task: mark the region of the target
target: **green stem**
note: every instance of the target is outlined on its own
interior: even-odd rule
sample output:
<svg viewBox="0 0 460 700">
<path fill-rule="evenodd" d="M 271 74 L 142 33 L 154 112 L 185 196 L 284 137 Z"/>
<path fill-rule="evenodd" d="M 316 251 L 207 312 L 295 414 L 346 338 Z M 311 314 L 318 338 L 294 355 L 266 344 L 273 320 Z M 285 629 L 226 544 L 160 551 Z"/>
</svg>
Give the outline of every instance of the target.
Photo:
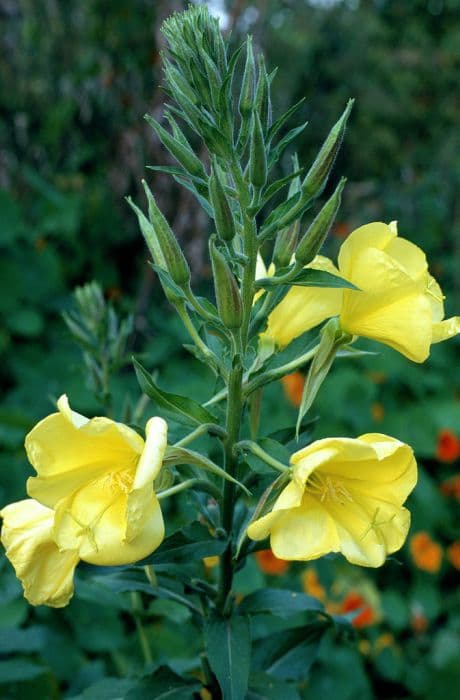
<svg viewBox="0 0 460 700">
<path fill-rule="evenodd" d="M 277 380 L 289 373 L 296 370 L 304 365 L 314 357 L 319 347 L 319 344 L 307 352 L 288 363 L 268 371 L 263 374 L 256 377 L 251 381 L 244 385 L 243 390 L 245 398 L 262 386 Z"/>
<path fill-rule="evenodd" d="M 284 464 L 266 452 L 255 442 L 248 440 L 244 440 L 235 444 L 234 449 L 235 452 L 250 452 L 261 459 L 270 466 L 283 473 L 290 471 L 290 467 Z"/>
<path fill-rule="evenodd" d="M 177 312 L 188 332 L 195 344 L 214 367 L 218 367 L 222 369 L 221 364 L 218 359 L 214 354 L 207 346 L 201 338 L 190 318 L 183 303 L 178 303 L 176 306 Z"/>
<path fill-rule="evenodd" d="M 183 447 L 189 444 L 203 435 L 207 434 L 223 438 L 227 437 L 226 436 L 226 431 L 221 427 L 215 424 L 211 423 L 207 423 L 199 426 L 194 430 L 183 438 L 175 443 L 174 443 L 173 447 Z"/>
<path fill-rule="evenodd" d="M 139 592 L 131 591 L 132 610 L 132 614 L 135 622 L 140 644 L 143 653 L 145 664 L 153 664 L 153 658 L 149 643 L 139 613 L 139 609 L 142 604 L 141 598 Z"/>
<path fill-rule="evenodd" d="M 212 482 L 198 479 L 196 478 L 191 478 L 156 494 L 159 501 L 176 494 L 194 487 L 199 490 L 204 491 L 212 495 L 216 500 L 220 500 L 220 490 Z"/>
<path fill-rule="evenodd" d="M 238 441 L 242 414 L 242 386 L 243 370 L 239 357 L 235 356 L 229 378 L 226 425 L 227 437 L 224 444 L 224 466 L 226 473 L 235 478 L 237 466 L 237 457 L 234 452 L 234 444 Z M 231 542 L 222 555 L 220 561 L 220 572 L 218 602 L 220 610 L 224 610 L 227 599 L 232 587 L 233 577 L 233 555 Z M 232 530 L 235 493 L 235 484 L 226 480 L 223 485 L 221 518 L 222 526 L 227 534 L 231 535 Z"/>
</svg>

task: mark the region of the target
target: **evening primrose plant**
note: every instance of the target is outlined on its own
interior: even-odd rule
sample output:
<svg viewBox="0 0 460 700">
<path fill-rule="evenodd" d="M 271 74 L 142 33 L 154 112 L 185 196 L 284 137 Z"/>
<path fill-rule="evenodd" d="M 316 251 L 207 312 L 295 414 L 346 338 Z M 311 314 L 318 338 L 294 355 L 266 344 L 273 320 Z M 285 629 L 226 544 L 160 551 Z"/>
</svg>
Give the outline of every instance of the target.
<svg viewBox="0 0 460 700">
<path fill-rule="evenodd" d="M 387 344 L 414 362 L 425 362 L 433 344 L 460 332 L 460 317 L 444 320 L 443 296 L 419 247 L 399 236 L 395 224 L 370 223 L 353 232 L 340 248 L 338 266 L 319 254 L 338 211 L 345 182 L 328 183 L 353 105 L 350 100 L 310 166 L 300 165 L 295 155 L 288 173 L 274 180 L 274 169 L 306 124 L 286 130 L 301 102 L 276 119 L 272 115 L 272 84 L 276 73 L 269 73 L 262 56 L 255 57 L 250 37 L 232 54 L 205 6 L 196 6 L 165 21 L 164 89 L 167 96 L 163 124 L 148 115 L 147 120 L 176 164 L 150 168 L 167 173 L 193 194 L 210 219 L 209 256 L 214 287 L 213 299 L 196 296 L 188 262 L 150 187 L 145 181 L 146 206 L 127 200 L 136 215 L 161 286 L 190 338 L 187 349 L 213 373 L 214 386 L 205 402 L 164 390 L 150 370 L 134 358 L 134 367 L 148 413 L 145 428 L 138 424 L 143 411 L 135 411 L 129 425 L 113 418 L 109 369 L 121 365 L 129 325 L 116 325 L 95 285 L 79 291 L 79 314 L 65 319 L 86 353 L 85 363 L 93 368 L 93 384 L 109 415 L 89 419 L 72 410 L 65 394 L 58 400 L 56 412 L 44 418 L 26 437 L 26 452 L 36 474 L 27 481 L 28 499 L 3 507 L 2 543 L 31 604 L 63 607 L 72 598 L 76 566 L 81 562 L 97 567 L 95 574 L 111 592 L 171 600 L 185 608 L 202 648 L 186 667 L 168 669 L 168 688 L 178 691 L 174 697 L 272 698 L 280 682 L 279 697 L 300 698 L 293 681 L 304 681 L 323 634 L 347 631 L 347 620 L 329 615 L 317 599 L 300 592 L 273 588 L 254 591 L 242 599 L 235 594 L 234 579 L 252 553 L 269 545 L 278 559 L 303 562 L 338 553 L 357 566 L 378 567 L 403 546 L 411 522 L 404 504 L 418 478 L 412 448 L 393 437 L 374 433 L 353 437 L 332 437 L 309 443 L 304 419 L 333 364 L 362 354 L 354 344 L 360 335 Z M 307 372 L 296 425 L 266 436 L 260 418 L 264 387 L 299 369 Z M 174 532 L 162 510 L 185 493 L 189 494 L 188 519 Z M 165 686 L 165 669 L 149 664 L 148 697 L 159 697 Z M 276 662 L 291 656 L 304 660 L 301 674 L 280 673 Z M 96 306 L 104 328 L 113 328 L 109 343 L 84 317 L 94 319 Z M 203 561 L 218 559 L 217 575 L 204 574 Z M 139 628 L 146 661 L 152 661 L 143 627 Z M 179 438 L 168 443 L 168 425 Z M 191 143 L 206 153 L 201 160 Z"/>
</svg>

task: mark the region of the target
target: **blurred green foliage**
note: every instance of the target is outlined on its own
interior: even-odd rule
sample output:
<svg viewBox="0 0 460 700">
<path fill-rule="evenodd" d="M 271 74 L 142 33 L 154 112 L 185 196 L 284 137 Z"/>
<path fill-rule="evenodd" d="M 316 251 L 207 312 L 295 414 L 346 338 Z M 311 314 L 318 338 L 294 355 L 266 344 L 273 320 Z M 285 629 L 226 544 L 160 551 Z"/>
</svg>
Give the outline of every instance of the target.
<svg viewBox="0 0 460 700">
<path fill-rule="evenodd" d="M 144 263 L 146 256 L 136 223 L 122 197 L 130 193 L 138 201 L 145 163 L 161 162 L 164 155 L 143 124 L 142 115 L 161 105 L 158 26 L 162 18 L 186 3 L 115 0 L 80 3 L 0 0 L 2 59 L 0 63 L 0 380 L 3 388 L 0 409 L 0 504 L 23 498 L 28 467 L 23 450 L 24 433 L 51 408 L 51 401 L 66 390 L 80 412 L 94 414 L 103 409 L 82 381 L 85 366 L 60 317 L 71 305 L 73 287 L 96 278 L 122 315 L 135 312 L 131 349 L 143 352 L 147 366 L 157 368 L 165 385 L 204 399 L 206 372 L 180 346 L 186 339 L 161 298 Z M 327 246 L 333 254 L 346 232 L 367 221 L 398 219 L 401 234 L 424 247 L 447 298 L 447 311 L 460 309 L 460 212 L 457 193 L 460 182 L 459 94 L 457 88 L 460 65 L 460 0 L 360 0 L 324 3 L 299 0 L 246 0 L 226 3 L 235 43 L 249 30 L 266 54 L 270 69 L 277 64 L 276 107 L 279 111 L 306 95 L 302 116 L 311 121 L 299 144 L 300 162 L 308 161 L 351 95 L 357 100 L 337 170 L 349 178 L 340 220 Z M 429 363 L 413 365 L 390 350 L 360 341 L 361 345 L 380 354 L 357 360 L 340 360 L 317 399 L 313 438 L 376 431 L 393 435 L 412 444 L 421 464 L 420 484 L 412 497 L 413 533 L 425 532 L 443 548 L 439 569 L 426 572 L 407 547 L 377 573 L 358 570 L 333 557 L 310 567 L 295 565 L 276 579 L 262 572 L 255 559 L 239 574 L 238 589 L 244 595 L 263 585 L 305 586 L 305 568 L 317 579 L 329 606 L 337 613 L 351 591 L 359 594 L 377 614 L 371 623 L 357 630 L 357 637 L 339 645 L 331 632 L 313 664 L 309 684 L 288 690 L 283 675 L 273 678 L 272 698 L 392 698 L 453 699 L 458 694 L 460 652 L 460 609 L 455 586 L 458 576 L 449 548 L 458 540 L 458 489 L 446 487 L 458 473 L 458 461 L 441 461 L 435 456 L 439 431 L 447 428 L 460 435 L 460 379 L 454 370 L 459 347 L 457 339 L 433 348 Z M 131 593 L 114 594 L 83 569 L 74 601 L 65 610 L 29 609 L 10 567 L 3 557 L 0 562 L 0 696 L 6 700 L 71 698 L 81 700 L 141 697 L 133 679 L 146 673 L 135 620 L 141 615 L 156 668 L 168 662 L 164 687 L 173 687 L 180 673 L 192 667 L 196 641 L 182 606 L 145 597 L 141 609 Z M 162 194 L 162 203 L 189 241 L 203 241 L 207 223 L 192 217 L 188 209 L 195 206 L 160 176 L 151 183 Z M 265 435 L 292 423 L 295 413 L 276 385 L 266 391 L 271 400 L 261 423 Z M 139 399 L 133 373 L 128 367 L 114 380 L 112 388 L 117 415 Z M 166 520 L 173 526 L 182 507 L 193 520 L 196 507 L 184 497 L 169 505 Z M 207 274 L 198 248 L 188 248 L 196 278 Z M 260 636 L 277 622 L 260 620 Z"/>
</svg>

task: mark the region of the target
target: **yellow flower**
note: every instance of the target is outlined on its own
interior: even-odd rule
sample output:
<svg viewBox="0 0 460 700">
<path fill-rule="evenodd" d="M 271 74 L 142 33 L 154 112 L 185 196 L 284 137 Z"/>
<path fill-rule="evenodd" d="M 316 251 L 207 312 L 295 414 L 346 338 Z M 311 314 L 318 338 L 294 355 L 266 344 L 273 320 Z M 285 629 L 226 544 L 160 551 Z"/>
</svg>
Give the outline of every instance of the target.
<svg viewBox="0 0 460 700">
<path fill-rule="evenodd" d="M 164 538 L 164 524 L 159 503 L 153 489 L 153 482 L 160 471 L 167 442 L 167 424 L 160 418 L 151 418 L 147 423 L 145 441 L 131 428 L 103 417 L 97 417 L 90 420 L 71 410 L 66 395 L 58 400 L 58 411 L 42 420 L 26 437 L 27 454 L 38 475 L 28 480 L 27 489 L 30 499 L 8 505 L 0 513 L 4 520 L 1 538 L 7 554 L 23 584 L 26 596 L 32 604 L 65 605 L 71 596 L 73 571 L 79 559 L 95 565 L 122 565 L 140 560 L 156 549 Z"/>
<path fill-rule="evenodd" d="M 293 286 L 281 302 L 276 307 L 269 316 L 266 330 L 261 336 L 261 340 L 266 342 L 268 338 L 273 339 L 278 346 L 282 348 L 286 346 L 295 338 L 318 325 L 328 318 L 339 315 L 341 309 L 343 290 L 338 288 L 322 288 Z M 332 262 L 328 258 L 321 256 L 316 256 L 314 260 L 305 267 L 317 270 L 321 270 L 334 274 L 339 274 Z"/>
<path fill-rule="evenodd" d="M 27 493 L 44 505 L 55 510 L 54 536 L 59 549 L 76 549 L 85 562 L 100 565 L 117 565 L 131 563 L 145 557 L 158 547 L 164 536 L 164 526 L 160 506 L 152 487 L 153 482 L 161 468 L 166 443 L 167 425 L 161 418 L 151 418 L 146 425 L 146 442 L 131 428 L 104 417 L 97 417 L 90 420 L 71 410 L 66 395 L 58 400 L 59 411 L 45 418 L 27 435 L 25 444 L 28 457 L 39 476 L 28 479 Z"/>
<path fill-rule="evenodd" d="M 443 296 L 439 285 L 429 273 L 425 253 L 414 244 L 398 236 L 395 221 L 389 225 L 377 222 L 363 226 L 351 233 L 341 247 L 338 258 L 338 270 L 328 258 L 316 257 L 309 267 L 324 269 L 351 282 L 361 290 L 294 287 L 270 315 L 267 331 L 279 346 L 284 346 L 296 337 L 334 315 L 338 315 L 343 330 L 353 335 L 371 338 L 387 344 L 413 361 L 422 362 L 428 357 L 431 344 L 445 340 L 460 332 L 460 316 L 444 320 Z"/>
<path fill-rule="evenodd" d="M 406 538 L 410 522 L 410 512 L 401 506 L 416 484 L 417 468 L 411 447 L 383 434 L 366 434 L 356 439 L 330 438 L 317 441 L 291 456 L 292 478 L 275 503 L 272 511 L 250 524 L 247 533 L 251 539 L 262 540 L 270 535 L 272 549 L 276 557 L 288 560 L 313 560 L 331 552 L 340 552 L 353 564 L 375 567 L 382 565 L 387 555 L 400 549 Z"/>
<path fill-rule="evenodd" d="M 24 587 L 24 594 L 31 604 L 36 605 L 44 604 L 54 607 L 66 606 L 73 594 L 73 572 L 80 558 L 75 550 L 60 551 L 53 538 L 54 511 L 31 499 L 26 499 L 7 506 L 0 511 L 3 522 L 1 536 L 2 543 L 19 579 Z"/>
</svg>

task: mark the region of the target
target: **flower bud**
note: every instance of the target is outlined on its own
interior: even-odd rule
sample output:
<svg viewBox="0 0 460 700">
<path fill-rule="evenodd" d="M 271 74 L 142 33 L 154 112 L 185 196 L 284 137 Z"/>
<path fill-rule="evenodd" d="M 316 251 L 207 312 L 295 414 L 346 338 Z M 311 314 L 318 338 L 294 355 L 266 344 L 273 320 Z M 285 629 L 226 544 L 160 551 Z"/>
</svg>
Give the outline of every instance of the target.
<svg viewBox="0 0 460 700">
<path fill-rule="evenodd" d="M 322 208 L 302 238 L 295 252 L 295 258 L 297 262 L 306 265 L 312 261 L 319 252 L 328 234 L 333 223 L 340 205 L 342 192 L 346 182 L 346 178 L 342 178 L 333 194 Z"/>
<path fill-rule="evenodd" d="M 323 144 L 318 155 L 307 174 L 302 184 L 302 192 L 303 198 L 315 198 L 319 196 L 323 190 L 326 184 L 342 142 L 348 118 L 355 100 L 351 99 L 341 117 L 333 127 Z"/>
<path fill-rule="evenodd" d="M 218 171 L 218 167 L 215 161 L 213 161 L 211 176 L 209 180 L 209 191 L 210 201 L 212 206 L 215 225 L 218 236 L 225 241 L 231 241 L 235 235 L 235 225 L 232 211 L 229 203 L 222 183 Z"/>
<path fill-rule="evenodd" d="M 190 281 L 190 269 L 176 238 L 164 216 L 159 209 L 152 194 L 145 181 L 142 182 L 148 200 L 149 210 L 149 218 L 152 225 L 168 271 L 171 278 L 175 283 L 181 287 L 185 286 Z"/>
<path fill-rule="evenodd" d="M 209 245 L 214 281 L 215 293 L 217 306 L 221 320 L 230 329 L 237 329 L 241 326 L 242 320 L 242 302 L 238 286 L 235 278 L 229 267 L 225 258 L 215 245 L 215 236 L 211 236 Z"/>
<path fill-rule="evenodd" d="M 269 128 L 271 121 L 270 81 L 267 74 L 263 55 L 259 55 L 259 76 L 256 90 L 255 105 L 256 110 L 259 114 L 261 123 L 264 131 Z"/>
<path fill-rule="evenodd" d="M 255 77 L 254 60 L 252 45 L 252 36 L 247 36 L 246 53 L 246 61 L 242 81 L 242 83 L 238 106 L 239 112 L 242 117 L 250 115 L 253 106 L 254 98 L 254 81 Z"/>
<path fill-rule="evenodd" d="M 252 121 L 252 126 L 250 147 L 249 174 L 250 182 L 256 187 L 260 188 L 265 185 L 267 178 L 267 162 L 265 148 L 264 134 L 260 118 L 258 112 L 254 110 Z"/>
</svg>

